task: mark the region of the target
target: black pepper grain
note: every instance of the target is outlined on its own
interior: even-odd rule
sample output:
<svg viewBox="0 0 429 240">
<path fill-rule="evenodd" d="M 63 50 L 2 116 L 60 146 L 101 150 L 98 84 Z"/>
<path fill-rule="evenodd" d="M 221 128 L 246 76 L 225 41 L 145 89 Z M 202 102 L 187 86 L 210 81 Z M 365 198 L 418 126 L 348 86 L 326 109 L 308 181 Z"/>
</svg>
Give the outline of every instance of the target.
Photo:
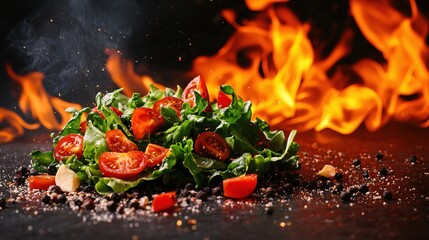
<svg viewBox="0 0 429 240">
<path fill-rule="evenodd" d="M 411 163 L 416 163 L 417 161 L 417 157 L 415 155 L 411 155 L 408 159 L 410 162 Z"/>
<path fill-rule="evenodd" d="M 24 177 L 28 177 L 29 173 L 30 173 L 27 167 L 23 166 L 20 166 L 17 171 L 17 174 Z"/>
<path fill-rule="evenodd" d="M 343 202 L 349 202 L 351 200 L 351 196 L 349 192 L 345 191 L 343 191 L 340 193 L 340 197 Z"/>
<path fill-rule="evenodd" d="M 58 186 L 56 185 L 52 185 L 48 188 L 48 192 L 52 194 L 52 193 L 61 194 L 63 193 L 62 189 Z"/>
<path fill-rule="evenodd" d="M 116 202 L 112 201 L 110 201 L 107 205 L 107 209 L 111 212 L 115 212 L 118 206 L 118 204 Z"/>
<path fill-rule="evenodd" d="M 381 160 L 384 156 L 384 154 L 380 152 L 378 152 L 375 156 L 377 160 Z"/>
<path fill-rule="evenodd" d="M 352 162 L 353 165 L 356 166 L 356 167 L 361 165 L 361 163 L 360 159 L 354 159 Z"/>
<path fill-rule="evenodd" d="M 365 194 L 369 191 L 369 187 L 365 184 L 362 184 L 359 188 L 359 192 L 363 194 Z"/>
<path fill-rule="evenodd" d="M 359 190 L 357 187 L 353 186 L 354 187 L 350 187 L 348 190 L 348 191 L 350 194 L 354 194 L 358 192 Z"/>
<path fill-rule="evenodd" d="M 140 205 L 138 201 L 132 201 L 134 202 L 130 203 L 130 207 L 136 210 L 139 209 L 140 209 Z"/>
<path fill-rule="evenodd" d="M 75 201 L 74 199 L 74 203 L 75 205 L 80 207 L 83 203 L 80 199 L 76 199 Z"/>
<path fill-rule="evenodd" d="M 47 172 L 48 175 L 56 175 L 57 171 L 57 167 L 56 167 L 53 165 L 49 165 L 46 172 Z"/>
<path fill-rule="evenodd" d="M 208 193 L 204 191 L 199 191 L 196 196 L 197 198 L 203 200 L 201 201 L 206 201 L 208 197 Z"/>
<path fill-rule="evenodd" d="M 212 191 L 212 195 L 216 196 L 220 196 L 222 194 L 222 190 L 221 187 L 217 186 L 213 188 Z"/>
<path fill-rule="evenodd" d="M 90 198 L 88 199 L 86 199 L 82 205 L 82 209 L 83 208 L 86 210 L 91 210 L 95 208 L 94 200 Z"/>
<path fill-rule="evenodd" d="M 92 185 L 89 185 L 85 186 L 82 190 L 82 191 L 87 193 L 91 193 L 95 191 L 95 189 Z"/>
<path fill-rule="evenodd" d="M 116 192 L 112 194 L 110 198 L 112 198 L 110 199 L 117 203 L 119 203 L 121 200 L 121 196 L 117 193 Z"/>
<path fill-rule="evenodd" d="M 382 170 L 381 168 L 379 172 L 380 176 L 384 176 L 388 175 L 388 170 L 386 168 L 382 168 Z"/>
<path fill-rule="evenodd" d="M 343 174 L 339 172 L 337 172 L 334 176 L 334 178 L 338 181 L 342 180 L 343 178 Z"/>
<path fill-rule="evenodd" d="M 60 194 L 56 197 L 55 202 L 55 203 L 62 204 L 66 203 L 67 199 L 64 195 L 65 194 Z"/>
<path fill-rule="evenodd" d="M 341 184 L 336 184 L 336 191 L 339 192 L 340 192 L 344 190 L 344 186 Z"/>
<path fill-rule="evenodd" d="M 271 215 L 272 214 L 274 210 L 272 206 L 269 206 L 265 208 L 266 213 L 269 215 Z"/>
<path fill-rule="evenodd" d="M 6 207 L 6 199 L 2 197 L 0 199 L 0 208 L 2 209 Z"/>
<path fill-rule="evenodd" d="M 47 195 L 44 195 L 42 199 L 41 200 L 43 203 L 48 204 L 51 202 L 51 197 Z"/>
<path fill-rule="evenodd" d="M 265 190 L 265 192 L 268 198 L 269 197 L 274 197 L 275 193 L 275 191 L 273 187 L 267 187 Z"/>
<path fill-rule="evenodd" d="M 362 174 L 364 178 L 369 178 L 369 171 L 368 170 L 364 170 Z"/>
<path fill-rule="evenodd" d="M 384 191 L 383 194 L 383 198 L 386 200 L 392 200 L 393 196 L 391 192 L 389 191 Z"/>
</svg>

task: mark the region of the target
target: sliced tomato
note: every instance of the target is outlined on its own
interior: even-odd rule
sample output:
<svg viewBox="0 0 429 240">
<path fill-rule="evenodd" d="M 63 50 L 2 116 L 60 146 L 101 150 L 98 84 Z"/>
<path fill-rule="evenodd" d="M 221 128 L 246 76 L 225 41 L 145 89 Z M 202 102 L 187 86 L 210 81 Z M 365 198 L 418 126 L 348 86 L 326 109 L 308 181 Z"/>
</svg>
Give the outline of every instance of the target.
<svg viewBox="0 0 429 240">
<path fill-rule="evenodd" d="M 87 127 L 87 123 L 88 122 L 84 121 L 80 123 L 79 128 L 79 132 L 83 134 L 86 132 Z"/>
<path fill-rule="evenodd" d="M 149 157 L 147 166 L 150 167 L 154 167 L 162 163 L 163 159 L 169 155 L 171 150 L 158 145 L 149 143 L 146 148 L 145 153 L 147 153 Z"/>
<path fill-rule="evenodd" d="M 167 210 L 173 207 L 177 201 L 176 194 L 175 192 L 169 192 L 160 194 L 154 196 L 152 203 L 152 208 L 154 212 L 158 212 Z"/>
<path fill-rule="evenodd" d="M 131 151 L 126 153 L 112 152 L 105 152 L 101 154 L 98 162 L 100 170 L 104 176 L 109 177 L 114 177 L 122 179 L 126 179 L 137 175 L 143 171 L 146 167 L 148 158 L 147 155 L 140 151 Z"/>
<path fill-rule="evenodd" d="M 110 105 L 110 109 L 113 111 L 120 117 L 122 116 L 123 112 L 116 108 L 117 107 L 111 106 Z M 102 112 L 102 111 L 97 108 L 97 106 L 93 108 L 92 111 L 93 112 L 95 112 L 99 114 L 102 119 L 105 119 L 105 117 Z"/>
<path fill-rule="evenodd" d="M 32 189 L 48 190 L 51 185 L 55 185 L 55 176 L 51 175 L 31 175 L 33 176 L 29 176 L 29 188 Z"/>
<path fill-rule="evenodd" d="M 209 104 L 206 109 L 207 111 L 211 110 L 209 94 L 207 88 L 207 87 L 203 79 L 199 76 L 198 76 L 191 80 L 185 88 L 182 94 L 182 100 L 189 103 L 191 107 L 195 107 L 195 91 L 199 93 L 201 97 L 207 100 Z"/>
<path fill-rule="evenodd" d="M 136 108 L 133 113 L 131 119 L 131 124 L 132 130 L 134 135 L 137 140 L 140 140 L 144 138 L 146 134 L 148 134 L 152 133 L 165 122 L 165 120 L 161 114 L 153 109 L 149 108 L 141 107 L 143 108 Z"/>
<path fill-rule="evenodd" d="M 183 100 L 170 96 L 158 100 L 153 106 L 153 109 L 160 113 L 161 112 L 161 108 L 164 107 L 164 108 L 169 107 L 173 109 L 176 113 L 179 118 L 180 116 L 180 112 L 182 108 L 183 102 Z"/>
<path fill-rule="evenodd" d="M 126 136 L 121 130 L 117 129 L 115 130 L 110 130 L 106 132 L 106 137 L 107 145 L 110 151 L 115 152 L 122 152 L 137 151 L 139 150 L 137 145 L 132 141 L 126 137 Z"/>
<path fill-rule="evenodd" d="M 225 161 L 229 157 L 230 153 L 230 148 L 224 138 L 218 134 L 214 132 L 208 131 L 209 132 L 204 132 L 198 135 L 194 147 L 195 151 L 200 155 L 206 157 L 216 159 L 221 161 Z"/>
<path fill-rule="evenodd" d="M 226 94 L 221 91 L 219 91 L 217 102 L 219 108 L 224 108 L 228 107 L 231 103 L 232 101 L 227 94 Z"/>
<path fill-rule="evenodd" d="M 250 175 L 241 176 L 227 179 L 223 181 L 223 186 L 224 196 L 236 199 L 246 198 L 252 194 L 256 188 L 257 184 L 257 175 L 255 174 L 248 174 Z"/>
<path fill-rule="evenodd" d="M 75 154 L 77 158 L 81 158 L 83 154 L 83 150 L 84 140 L 83 136 L 78 134 L 70 134 L 61 138 L 58 143 L 55 147 L 54 150 L 54 156 L 57 161 L 60 161 Z"/>
</svg>

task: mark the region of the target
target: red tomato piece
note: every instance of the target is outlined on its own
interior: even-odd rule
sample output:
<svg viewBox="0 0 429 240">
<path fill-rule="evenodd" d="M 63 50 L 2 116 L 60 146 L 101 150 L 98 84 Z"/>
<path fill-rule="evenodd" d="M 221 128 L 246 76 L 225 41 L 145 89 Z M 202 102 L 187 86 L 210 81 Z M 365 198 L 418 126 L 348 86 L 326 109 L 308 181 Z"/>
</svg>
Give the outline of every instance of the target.
<svg viewBox="0 0 429 240">
<path fill-rule="evenodd" d="M 205 110 L 211 110 L 209 94 L 207 88 L 207 87 L 203 79 L 199 76 L 197 76 L 190 82 L 188 84 L 185 88 L 182 94 L 182 100 L 189 103 L 191 107 L 194 107 L 195 103 L 195 91 L 199 93 L 201 97 L 207 100 L 209 104 Z"/>
<path fill-rule="evenodd" d="M 83 150 L 84 140 L 83 136 L 78 134 L 70 134 L 61 138 L 58 143 L 55 147 L 54 150 L 54 156 L 57 161 L 60 161 L 75 154 L 77 158 L 81 158 L 83 154 Z"/>
<path fill-rule="evenodd" d="M 118 130 L 110 130 L 106 132 L 106 137 L 107 145 L 110 151 L 115 152 L 122 152 L 137 151 L 139 150 L 137 145 L 132 141 L 126 137 L 126 136 L 121 130 L 117 129 Z"/>
<path fill-rule="evenodd" d="M 145 168 L 147 163 L 148 156 L 140 151 L 131 151 L 126 153 L 110 152 L 105 152 L 101 154 L 98 162 L 100 170 L 104 176 L 109 177 L 114 177 L 122 179 L 126 179 L 137 175 L 142 172 Z"/>
<path fill-rule="evenodd" d="M 167 210 L 171 208 L 175 205 L 176 201 L 176 193 L 174 192 L 169 192 L 160 194 L 154 196 L 152 203 L 152 208 L 154 212 L 158 212 Z"/>
<path fill-rule="evenodd" d="M 165 122 L 165 120 L 161 114 L 153 109 L 149 108 L 147 108 L 141 107 L 143 108 L 139 108 L 135 109 L 132 115 L 131 120 L 131 124 L 132 130 L 134 135 L 137 140 L 140 140 L 144 138 L 146 134 L 148 134 L 152 133 Z"/>
<path fill-rule="evenodd" d="M 154 167 L 162 163 L 163 159 L 169 155 L 171 150 L 158 145 L 149 143 L 146 148 L 145 153 L 147 153 L 149 157 L 147 166 L 150 167 Z"/>
<path fill-rule="evenodd" d="M 158 100 L 153 106 L 153 109 L 156 111 L 160 113 L 161 112 L 161 108 L 164 107 L 164 108 L 169 107 L 173 109 L 176 113 L 179 118 L 181 116 L 180 112 L 182 108 L 183 102 L 183 100 L 170 96 Z"/>
<path fill-rule="evenodd" d="M 229 157 L 230 153 L 230 148 L 228 144 L 223 137 L 218 134 L 214 132 L 209 131 L 201 133 L 197 136 L 196 141 L 194 145 L 194 148 L 197 154 L 210 158 L 216 159 L 221 161 L 225 161 Z"/>
<path fill-rule="evenodd" d="M 122 116 L 123 112 L 116 108 L 117 107 L 111 106 L 110 105 L 110 109 L 113 111 L 120 117 Z M 99 114 L 102 119 L 105 119 L 105 117 L 102 112 L 102 111 L 97 108 L 97 106 L 93 108 L 92 111 L 93 112 L 95 112 Z"/>
<path fill-rule="evenodd" d="M 32 189 L 48 190 L 48 189 L 51 185 L 55 185 L 55 176 L 49 175 L 31 175 L 33 176 L 29 176 L 29 188 Z"/>
<path fill-rule="evenodd" d="M 227 94 L 226 94 L 221 91 L 219 91 L 217 102 L 219 108 L 224 108 L 228 107 L 231 103 L 232 101 Z"/>
<path fill-rule="evenodd" d="M 253 193 L 256 188 L 257 184 L 257 175 L 255 174 L 248 174 L 250 175 L 241 176 L 227 179 L 223 181 L 223 184 L 224 196 L 236 199 L 240 199 L 245 198 L 249 196 Z"/>
<path fill-rule="evenodd" d="M 84 121 L 80 123 L 79 128 L 79 132 L 83 134 L 86 132 L 87 127 L 87 123 L 88 122 Z"/>
</svg>

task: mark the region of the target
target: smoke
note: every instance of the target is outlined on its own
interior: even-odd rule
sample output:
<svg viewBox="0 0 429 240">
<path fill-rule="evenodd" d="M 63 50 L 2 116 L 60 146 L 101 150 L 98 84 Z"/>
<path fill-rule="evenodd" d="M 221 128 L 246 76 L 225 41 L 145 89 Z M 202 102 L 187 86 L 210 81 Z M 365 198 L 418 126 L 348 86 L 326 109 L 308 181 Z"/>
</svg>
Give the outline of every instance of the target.
<svg viewBox="0 0 429 240">
<path fill-rule="evenodd" d="M 50 0 L 43 3 L 34 15 L 28 17 L 12 29 L 7 38 L 8 52 L 15 54 L 14 59 L 19 59 L 20 63 L 17 70 L 22 73 L 33 71 L 42 71 L 46 76 L 44 84 L 49 92 L 65 95 L 78 91 L 91 91 L 96 85 L 105 84 L 110 81 L 104 69 L 105 58 L 104 49 L 109 48 L 120 50 L 126 49 L 134 29 L 138 26 L 138 22 L 141 12 L 141 7 L 136 1 L 117 1 L 113 0 L 107 1 L 81 1 L 77 0 L 59 1 Z"/>
</svg>

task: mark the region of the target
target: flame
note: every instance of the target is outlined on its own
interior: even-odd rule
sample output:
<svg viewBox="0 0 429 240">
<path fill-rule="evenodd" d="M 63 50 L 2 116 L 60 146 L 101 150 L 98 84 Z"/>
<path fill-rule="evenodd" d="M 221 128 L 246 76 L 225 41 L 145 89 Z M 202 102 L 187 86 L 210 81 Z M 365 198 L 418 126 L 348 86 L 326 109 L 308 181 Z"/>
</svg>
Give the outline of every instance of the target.
<svg viewBox="0 0 429 240">
<path fill-rule="evenodd" d="M 134 66 L 133 61 L 124 59 L 120 53 L 111 49 L 107 49 L 105 52 L 109 55 L 109 57 L 106 63 L 106 68 L 110 75 L 112 79 L 119 87 L 123 88 L 123 93 L 128 96 L 130 96 L 135 92 L 144 94 L 150 89 L 149 85 L 151 84 L 160 89 L 165 89 L 165 86 L 155 83 L 151 77 L 147 76 L 141 76 L 137 74 L 134 70 Z"/>
<path fill-rule="evenodd" d="M 240 96 L 253 102 L 253 111 L 257 117 L 267 119 L 274 127 L 322 130 L 328 128 L 344 134 L 353 133 L 363 122 L 371 132 L 379 129 L 392 119 L 414 123 L 422 127 L 429 127 L 429 79 L 428 68 L 429 50 L 425 43 L 428 32 L 428 21 L 419 13 L 414 0 L 410 1 L 413 16 L 407 17 L 395 10 L 388 1 L 350 0 L 352 14 L 365 37 L 384 55 L 385 63 L 379 63 L 369 59 L 363 59 L 350 66 L 344 66 L 353 74 L 338 70 L 329 78 L 327 73 L 340 59 L 352 52 L 351 43 L 354 36 L 350 29 L 345 31 L 340 41 L 328 57 L 319 59 L 308 37 L 311 26 L 301 22 L 290 9 L 282 5 L 272 5 L 273 0 L 246 1 L 250 10 L 263 10 L 258 16 L 241 24 L 236 22 L 235 12 L 229 10 L 223 11 L 223 16 L 237 30 L 215 56 L 201 56 L 194 61 L 194 73 L 203 75 L 212 96 L 217 96 L 218 85 L 227 84 L 232 85 Z M 351 79 L 356 74 L 360 79 L 356 82 Z"/>
<path fill-rule="evenodd" d="M 16 137 L 24 133 L 24 129 L 33 130 L 39 128 L 40 124 L 50 130 L 59 130 L 67 123 L 69 116 L 65 111 L 66 108 L 73 107 L 77 109 L 81 109 L 81 105 L 64 101 L 56 97 L 50 96 L 46 91 L 42 83 L 44 78 L 44 74 L 39 72 L 31 72 L 24 75 L 19 75 L 14 71 L 10 65 L 6 65 L 6 70 L 10 78 L 15 81 L 21 86 L 22 90 L 19 100 L 19 106 L 22 112 L 26 114 L 30 114 L 41 123 L 28 124 L 16 113 L 0 107 L 0 118 L 1 122 L 5 127 L 0 128 L 0 143 L 8 142 L 12 140 Z M 59 114 L 58 119 L 56 113 Z"/>
</svg>

